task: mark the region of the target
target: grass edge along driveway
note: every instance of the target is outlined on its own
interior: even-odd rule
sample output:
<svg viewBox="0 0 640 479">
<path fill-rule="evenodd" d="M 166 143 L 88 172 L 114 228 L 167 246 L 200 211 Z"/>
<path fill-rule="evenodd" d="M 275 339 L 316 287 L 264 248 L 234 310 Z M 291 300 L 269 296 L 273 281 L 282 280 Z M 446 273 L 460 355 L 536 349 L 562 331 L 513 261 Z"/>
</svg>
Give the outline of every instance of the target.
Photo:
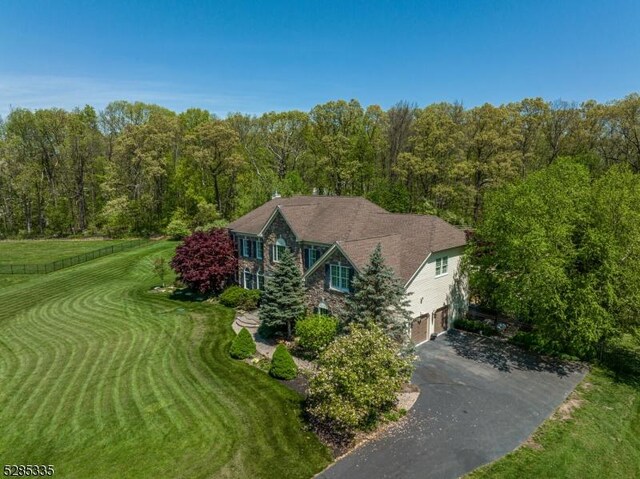
<svg viewBox="0 0 640 479">
<path fill-rule="evenodd" d="M 527 443 L 504 457 L 465 476 L 469 479 L 500 478 L 529 478 L 556 477 L 580 479 L 593 477 L 622 478 L 640 477 L 640 381 L 614 375 L 608 370 L 594 367 L 576 389 L 549 420 L 544 422 Z"/>
<path fill-rule="evenodd" d="M 0 289 L 0 410 L 0 456 L 5 464 L 53 464 L 59 477 L 151 477 L 274 477 L 303 478 L 312 476 L 330 462 L 330 454 L 314 435 L 304 430 L 300 415 L 300 397 L 255 368 L 228 358 L 227 349 L 233 334 L 230 325 L 234 312 L 218 306 L 177 301 L 149 290 L 157 281 L 150 272 L 153 256 L 170 256 L 176 243 L 162 242 L 120 253 Z"/>
</svg>

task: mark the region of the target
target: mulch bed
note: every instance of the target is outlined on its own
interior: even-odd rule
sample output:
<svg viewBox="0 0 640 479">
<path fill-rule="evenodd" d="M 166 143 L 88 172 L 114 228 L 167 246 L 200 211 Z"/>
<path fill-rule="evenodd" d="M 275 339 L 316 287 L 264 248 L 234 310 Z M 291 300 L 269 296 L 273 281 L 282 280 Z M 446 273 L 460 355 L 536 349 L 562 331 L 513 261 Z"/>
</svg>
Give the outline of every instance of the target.
<svg viewBox="0 0 640 479">
<path fill-rule="evenodd" d="M 308 379 L 304 375 L 300 374 L 295 379 L 291 380 L 283 380 L 277 379 L 280 383 L 306 397 L 309 383 Z"/>
</svg>

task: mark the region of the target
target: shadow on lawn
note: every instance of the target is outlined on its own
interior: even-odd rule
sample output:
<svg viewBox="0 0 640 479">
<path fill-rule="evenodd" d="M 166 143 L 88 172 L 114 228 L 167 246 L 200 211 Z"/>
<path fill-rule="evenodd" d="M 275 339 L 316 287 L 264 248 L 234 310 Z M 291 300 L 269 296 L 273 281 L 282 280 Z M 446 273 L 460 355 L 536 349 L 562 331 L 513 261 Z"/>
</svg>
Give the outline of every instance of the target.
<svg viewBox="0 0 640 479">
<path fill-rule="evenodd" d="M 508 372 L 514 369 L 520 370 L 550 372 L 562 376 L 584 369 L 584 365 L 576 362 L 566 362 L 551 358 L 546 358 L 529 353 L 511 344 L 493 339 L 472 334 L 463 333 L 456 330 L 451 330 L 441 339 L 449 343 L 457 354 L 468 359 L 488 364 L 501 371 Z"/>
<path fill-rule="evenodd" d="M 610 346 L 602 355 L 598 363 L 606 368 L 607 373 L 614 381 L 630 385 L 636 388 L 640 389 L 640 346 L 629 346 L 618 345 L 614 346 Z"/>
<path fill-rule="evenodd" d="M 173 300 L 191 302 L 201 302 L 209 298 L 208 296 L 197 292 L 187 288 L 183 288 L 181 289 L 176 289 L 170 294 L 169 298 Z"/>
</svg>

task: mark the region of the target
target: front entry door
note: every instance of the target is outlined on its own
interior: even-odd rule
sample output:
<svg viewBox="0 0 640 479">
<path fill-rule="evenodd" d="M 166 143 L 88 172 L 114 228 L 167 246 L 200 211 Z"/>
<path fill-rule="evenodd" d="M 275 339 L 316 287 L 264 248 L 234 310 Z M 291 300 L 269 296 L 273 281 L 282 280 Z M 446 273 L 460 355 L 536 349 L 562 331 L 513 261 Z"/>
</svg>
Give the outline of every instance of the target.
<svg viewBox="0 0 640 479">
<path fill-rule="evenodd" d="M 445 306 L 437 310 L 434 315 L 434 334 L 438 334 L 447 330 L 448 328 L 448 315 L 449 307 Z"/>
</svg>

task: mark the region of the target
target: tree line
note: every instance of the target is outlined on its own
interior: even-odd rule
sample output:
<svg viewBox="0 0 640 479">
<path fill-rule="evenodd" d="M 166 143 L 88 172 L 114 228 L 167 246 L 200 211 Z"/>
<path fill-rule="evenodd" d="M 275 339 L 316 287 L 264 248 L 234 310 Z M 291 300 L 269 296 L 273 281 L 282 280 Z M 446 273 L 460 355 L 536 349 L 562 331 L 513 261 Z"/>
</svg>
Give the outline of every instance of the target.
<svg viewBox="0 0 640 479">
<path fill-rule="evenodd" d="M 196 107 L 178 114 L 157 105 L 116 101 L 99 112 L 89 106 L 68 111 L 55 108 L 32 111 L 20 108 L 12 110 L 0 125 L 0 237 L 60 236 L 81 234 L 136 235 L 162 233 L 170 221 L 180 219 L 193 229 L 229 221 L 265 202 L 276 189 L 282 194 L 310 194 L 363 195 L 391 211 L 436 214 L 458 225 L 475 225 L 482 216 L 485 193 L 555 163 L 560 157 L 571 156 L 595 171 L 603 171 L 620 163 L 636 173 L 640 172 L 640 95 L 632 94 L 623 99 L 604 104 L 593 101 L 578 104 L 534 98 L 498 106 L 487 104 L 470 109 L 455 103 L 438 103 L 421 108 L 402 101 L 386 111 L 376 105 L 364 107 L 357 101 L 329 101 L 308 111 L 270 112 L 260 116 L 233 113 L 222 119 Z"/>
</svg>

